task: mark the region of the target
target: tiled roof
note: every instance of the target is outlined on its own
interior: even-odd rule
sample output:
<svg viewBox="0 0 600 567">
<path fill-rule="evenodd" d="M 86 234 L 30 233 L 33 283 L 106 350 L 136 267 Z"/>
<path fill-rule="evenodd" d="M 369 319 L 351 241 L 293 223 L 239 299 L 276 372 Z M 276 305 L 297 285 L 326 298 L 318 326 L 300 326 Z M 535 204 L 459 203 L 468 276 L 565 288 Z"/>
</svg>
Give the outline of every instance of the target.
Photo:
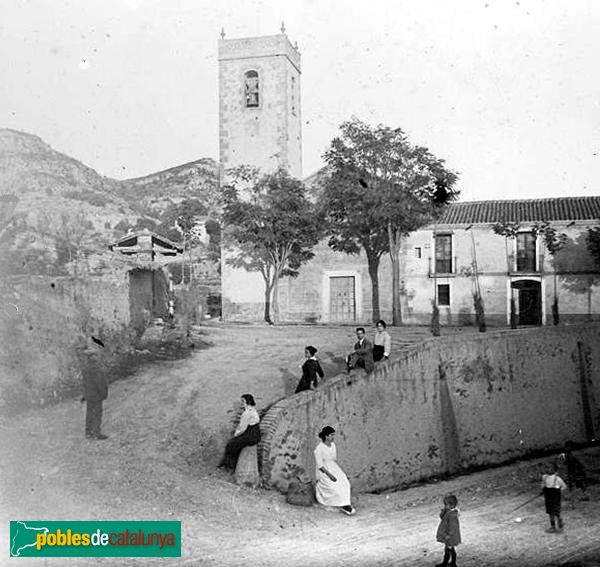
<svg viewBox="0 0 600 567">
<path fill-rule="evenodd" d="M 457 224 L 494 223 L 503 221 L 520 222 L 552 221 L 589 220 L 600 220 L 600 196 L 592 196 L 588 197 L 570 197 L 541 199 L 461 202 L 451 203 L 437 224 Z"/>
</svg>

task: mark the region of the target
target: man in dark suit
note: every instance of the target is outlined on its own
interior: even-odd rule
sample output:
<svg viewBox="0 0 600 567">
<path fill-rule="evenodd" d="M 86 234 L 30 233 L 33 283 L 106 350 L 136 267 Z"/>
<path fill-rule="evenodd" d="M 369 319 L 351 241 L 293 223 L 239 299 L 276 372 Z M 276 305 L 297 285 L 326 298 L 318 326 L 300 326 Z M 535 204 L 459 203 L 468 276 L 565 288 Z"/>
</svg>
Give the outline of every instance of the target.
<svg viewBox="0 0 600 567">
<path fill-rule="evenodd" d="M 367 374 L 373 371 L 374 367 L 373 350 L 373 345 L 365 336 L 365 329 L 362 327 L 357 327 L 356 332 L 358 341 L 354 344 L 354 351 L 348 355 L 346 360 L 347 372 L 350 373 L 350 370 L 357 367 L 364 368 Z"/>
<path fill-rule="evenodd" d="M 102 402 L 107 398 L 108 392 L 107 367 L 103 360 L 103 354 L 104 345 L 101 340 L 92 336 L 88 346 L 85 352 L 87 356 L 82 370 L 83 378 L 83 400 L 87 402 L 85 431 L 87 439 L 98 440 L 104 440 L 108 437 L 101 433 L 102 407 Z"/>
</svg>

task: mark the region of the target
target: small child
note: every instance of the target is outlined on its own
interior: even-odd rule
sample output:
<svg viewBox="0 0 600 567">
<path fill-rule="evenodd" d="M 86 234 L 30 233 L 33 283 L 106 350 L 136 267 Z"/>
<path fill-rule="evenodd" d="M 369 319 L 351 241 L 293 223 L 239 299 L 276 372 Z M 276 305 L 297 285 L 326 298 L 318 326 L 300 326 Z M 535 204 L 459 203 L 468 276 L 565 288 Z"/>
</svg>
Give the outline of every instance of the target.
<svg viewBox="0 0 600 567">
<path fill-rule="evenodd" d="M 452 494 L 448 494 L 443 498 L 444 507 L 440 513 L 441 520 L 436 533 L 436 540 L 445 545 L 443 561 L 435 567 L 456 567 L 456 555 L 455 546 L 461 543 L 460 527 L 458 518 L 459 514 L 457 507 L 458 501 L 456 496 Z"/>
<path fill-rule="evenodd" d="M 566 484 L 557 473 L 557 462 L 553 461 L 548 464 L 548 469 L 552 473 L 543 475 L 541 484 L 544 496 L 546 512 L 549 516 L 551 527 L 546 531 L 549 533 L 561 532 L 564 525 L 561 516 L 561 507 L 562 491 L 566 489 Z M 558 529 L 557 531 L 556 522 L 558 523 Z"/>
</svg>

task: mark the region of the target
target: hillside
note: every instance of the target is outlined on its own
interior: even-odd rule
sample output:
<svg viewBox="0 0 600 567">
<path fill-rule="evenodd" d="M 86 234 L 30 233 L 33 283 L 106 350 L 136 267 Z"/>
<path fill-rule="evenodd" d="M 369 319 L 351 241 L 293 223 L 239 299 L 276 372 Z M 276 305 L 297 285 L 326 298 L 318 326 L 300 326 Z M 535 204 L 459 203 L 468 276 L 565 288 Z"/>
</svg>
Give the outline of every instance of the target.
<svg viewBox="0 0 600 567">
<path fill-rule="evenodd" d="M 203 159 L 141 178 L 119 181 L 103 176 L 71 157 L 54 150 L 37 136 L 9 129 L 0 129 L 0 267 L 3 274 L 45 274 L 54 275 L 72 273 L 78 269 L 101 269 L 111 257 L 107 250 L 108 245 L 124 235 L 129 228 L 147 227 L 165 233 L 165 215 L 170 219 L 174 205 L 191 198 L 198 199 L 205 203 L 207 210 L 215 208 L 210 204 L 216 202 L 217 165 L 213 160 Z"/>
<path fill-rule="evenodd" d="M 131 202 L 140 204 L 150 214 L 161 214 L 172 205 L 187 199 L 199 199 L 205 204 L 208 212 L 214 212 L 217 206 L 218 170 L 218 163 L 209 158 L 203 158 L 198 160 L 142 177 L 130 179 L 119 182 L 120 194 Z"/>
</svg>

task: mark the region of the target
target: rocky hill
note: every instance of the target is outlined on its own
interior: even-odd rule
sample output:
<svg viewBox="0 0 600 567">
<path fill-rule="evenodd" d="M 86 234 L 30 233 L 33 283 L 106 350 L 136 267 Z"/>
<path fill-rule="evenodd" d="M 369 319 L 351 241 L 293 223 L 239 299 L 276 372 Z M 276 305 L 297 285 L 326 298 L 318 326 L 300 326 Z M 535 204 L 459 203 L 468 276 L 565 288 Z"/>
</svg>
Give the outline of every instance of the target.
<svg viewBox="0 0 600 567">
<path fill-rule="evenodd" d="M 90 269 L 90 262 L 100 268 L 110 257 L 106 247 L 132 228 L 147 227 L 159 231 L 165 228 L 163 218 L 173 207 L 190 198 L 203 200 L 208 211 L 216 200 L 217 165 L 213 160 L 203 159 L 141 178 L 119 181 L 101 175 L 73 158 L 54 150 L 37 136 L 9 129 L 0 129 L 0 273 L 5 274 L 47 274 L 54 275 L 72 273 L 82 262 Z"/>
<path fill-rule="evenodd" d="M 215 212 L 217 206 L 218 166 L 217 162 L 209 158 L 205 158 L 142 177 L 125 180 L 120 182 L 120 194 L 131 202 L 141 204 L 147 213 L 155 215 L 163 213 L 171 206 L 188 199 L 199 199 L 204 203 L 209 214 Z"/>
</svg>

